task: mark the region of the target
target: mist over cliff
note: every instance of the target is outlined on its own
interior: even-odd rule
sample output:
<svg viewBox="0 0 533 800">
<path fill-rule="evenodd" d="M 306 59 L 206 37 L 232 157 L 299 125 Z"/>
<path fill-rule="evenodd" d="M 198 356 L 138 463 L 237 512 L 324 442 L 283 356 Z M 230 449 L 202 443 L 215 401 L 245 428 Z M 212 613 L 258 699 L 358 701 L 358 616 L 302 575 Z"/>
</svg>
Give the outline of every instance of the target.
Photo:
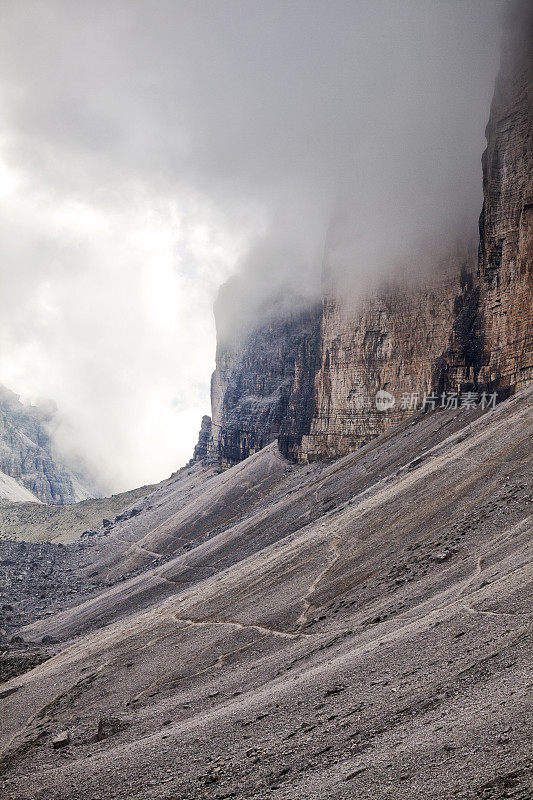
<svg viewBox="0 0 533 800">
<path fill-rule="evenodd" d="M 217 303 L 218 334 L 222 342 L 232 326 L 238 331 L 247 318 L 251 325 L 259 323 L 263 315 L 320 295 L 324 268 L 352 293 L 361 293 L 389 275 L 427 273 L 454 251 L 471 248 L 477 236 L 477 219 L 481 205 L 480 159 L 484 146 L 484 130 L 498 62 L 500 4 L 412 4 L 336 4 L 334 15 L 322 4 L 313 4 L 313 16 L 301 14 L 302 32 L 292 30 L 291 69 L 281 74 L 279 58 L 273 52 L 267 81 L 272 117 L 261 122 L 274 138 L 252 159 L 251 177 L 262 167 L 270 180 L 262 186 L 269 210 L 265 231 L 256 237 L 237 265 L 236 275 Z M 254 141 L 262 139 L 253 119 L 244 123 Z M 288 54 L 280 64 L 286 69 Z"/>
<path fill-rule="evenodd" d="M 204 417 L 194 459 L 215 460 L 230 467 L 276 439 L 283 455 L 303 462 L 344 455 L 364 445 L 412 413 L 425 408 L 423 398 L 434 397 L 443 407 L 449 395 L 458 408 L 460 398 L 478 399 L 489 391 L 503 399 L 527 384 L 533 376 L 531 281 L 533 126 L 531 95 L 533 71 L 533 30 L 531 9 L 520 3 L 508 9 L 502 46 L 503 55 L 486 130 L 487 146 L 482 156 L 483 199 L 478 238 L 470 235 L 468 215 L 461 221 L 433 213 L 439 204 L 432 204 L 421 228 L 408 218 L 412 206 L 400 207 L 369 222 L 363 200 L 352 217 L 349 202 L 330 220 L 324 246 L 320 297 L 314 302 L 287 284 L 284 294 L 275 280 L 263 286 L 255 305 L 249 300 L 259 283 L 242 276 L 239 303 L 235 306 L 235 280 L 223 288 L 216 307 L 218 341 L 216 365 L 211 388 L 212 418 Z M 375 400 L 384 394 L 389 405 L 382 407 Z M 220 314 L 227 304 L 238 313 Z"/>
<path fill-rule="evenodd" d="M 113 490 L 159 479 L 187 460 L 193 445 L 197 420 L 208 407 L 208 378 L 214 363 L 213 301 L 221 284 L 234 275 L 216 307 L 221 339 L 288 305 L 298 310 L 319 294 L 323 263 L 343 271 L 358 288 L 393 270 L 428 261 L 425 254 L 443 249 L 444 241 L 471 239 L 481 203 L 480 163 L 486 119 L 498 63 L 499 17 L 507 3 L 494 0 L 459 2 L 357 2 L 181 3 L 133 4 L 116 0 L 110 4 L 50 3 L 3 4 L 2 11 L 0 95 L 7 123 L 1 143 L 0 262 L 2 266 L 0 379 L 18 393 L 55 399 L 63 424 L 57 435 L 61 444 L 104 472 L 101 479 Z"/>
<path fill-rule="evenodd" d="M 56 24 L 74 8 L 82 53 L 87 29 L 103 46 L 112 28 L 112 50 L 128 42 L 135 81 L 149 80 L 145 53 L 179 70 L 168 85 L 183 88 L 167 152 L 156 150 L 133 123 L 126 139 L 108 127 L 114 99 L 119 128 L 128 106 L 119 90 L 100 119 L 88 108 L 84 159 L 92 155 L 94 197 L 57 192 L 44 203 L 13 168 L 0 172 L 6 208 L 34 210 L 25 230 L 3 223 L 7 293 L 0 303 L 0 375 L 55 389 L 63 404 L 26 404 L 0 385 L 0 771 L 4 800 L 96 800 L 105 791 L 113 800 L 354 800 L 525 800 L 533 797 L 527 692 L 531 666 L 531 513 L 533 400 L 533 6 L 512 4 L 491 104 L 484 108 L 485 138 L 470 166 L 462 158 L 475 105 L 453 118 L 451 94 L 432 99 L 425 88 L 444 91 L 440 65 L 460 79 L 453 97 L 474 86 L 486 3 L 236 3 L 129 3 L 62 5 L 48 30 L 62 47 L 74 31 Z M 215 309 L 218 339 L 210 402 L 191 461 L 158 484 L 78 503 L 84 482 L 61 462 L 61 452 L 83 451 L 111 484 L 177 461 L 202 383 L 213 332 L 205 323 L 219 285 Z M 49 171 L 81 191 L 83 180 L 55 160 L 70 151 L 45 136 L 41 126 L 30 172 Z M 83 92 L 78 109 L 56 107 L 48 132 L 72 145 L 86 109 Z M 342 69 L 344 37 L 377 75 L 375 84 Z M 154 104 L 172 102 L 155 81 L 145 97 Z M 144 105 L 135 117 L 166 141 Z M 29 28 L 47 5 L 24 5 Z M 43 115 L 50 97 L 39 108 L 20 102 L 21 113 Z M 330 149 L 316 141 L 323 127 L 331 134 Z M 347 143 L 337 139 L 345 105 Z M 13 82 L 11 112 L 24 94 Z M 409 40 L 413 70 L 400 57 Z M 111 85 L 118 75 L 103 59 Z M 479 24 L 471 38 L 468 11 Z M 362 116 L 350 113 L 352 95 Z M 470 230 L 479 209 L 478 233 Z"/>
</svg>

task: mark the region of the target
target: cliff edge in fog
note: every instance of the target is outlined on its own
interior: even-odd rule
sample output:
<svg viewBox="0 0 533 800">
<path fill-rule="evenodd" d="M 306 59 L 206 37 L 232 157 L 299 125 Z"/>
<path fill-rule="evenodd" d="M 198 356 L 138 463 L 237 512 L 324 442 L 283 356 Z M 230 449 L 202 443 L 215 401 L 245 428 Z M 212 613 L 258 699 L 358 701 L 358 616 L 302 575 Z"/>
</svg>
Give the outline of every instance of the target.
<svg viewBox="0 0 533 800">
<path fill-rule="evenodd" d="M 422 406 L 424 396 L 436 395 L 439 404 L 443 393 L 471 394 L 478 402 L 484 391 L 501 400 L 528 384 L 533 374 L 532 336 L 533 186 L 533 86 L 531 14 L 519 4 L 504 39 L 501 66 L 486 132 L 487 147 L 482 159 L 484 203 L 480 217 L 478 254 L 450 246 L 450 257 L 426 264 L 419 280 L 391 280 L 366 295 L 342 292 L 326 272 L 321 303 L 302 311 L 270 313 L 252 329 L 219 341 L 211 392 L 212 416 L 204 418 L 195 458 L 218 460 L 225 467 L 239 462 L 277 438 L 283 455 L 300 462 L 342 455 L 360 447 Z M 374 399 L 381 389 L 394 397 L 394 406 L 379 410 Z"/>
</svg>

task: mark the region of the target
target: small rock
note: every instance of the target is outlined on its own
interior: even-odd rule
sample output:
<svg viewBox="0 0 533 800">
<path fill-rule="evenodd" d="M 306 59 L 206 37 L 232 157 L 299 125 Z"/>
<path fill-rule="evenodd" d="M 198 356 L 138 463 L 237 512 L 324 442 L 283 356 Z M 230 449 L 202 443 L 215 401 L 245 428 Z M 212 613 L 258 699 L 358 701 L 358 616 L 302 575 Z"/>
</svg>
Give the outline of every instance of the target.
<svg viewBox="0 0 533 800">
<path fill-rule="evenodd" d="M 442 563 L 452 557 L 452 553 L 448 551 L 440 551 L 442 552 L 430 553 L 430 559 L 437 563 Z"/>
<path fill-rule="evenodd" d="M 359 767 L 361 768 L 355 770 L 344 777 L 344 780 L 347 781 L 351 780 L 360 774 L 365 771 L 366 767 Z"/>
<path fill-rule="evenodd" d="M 121 731 L 127 726 L 121 719 L 111 717 L 99 719 L 96 741 L 100 741 Z"/>
<path fill-rule="evenodd" d="M 338 687 L 333 687 L 327 690 L 324 695 L 325 697 L 335 695 L 342 692 L 347 687 L 341 686 L 336 686 Z"/>
<path fill-rule="evenodd" d="M 0 699 L 3 699 L 7 697 L 15 692 L 21 687 L 17 686 L 16 686 L 11 688 L 0 691 Z"/>
<path fill-rule="evenodd" d="M 52 744 L 54 749 L 58 749 L 62 748 L 66 746 L 70 743 L 70 735 L 68 731 L 64 731 L 59 734 L 52 740 Z"/>
</svg>

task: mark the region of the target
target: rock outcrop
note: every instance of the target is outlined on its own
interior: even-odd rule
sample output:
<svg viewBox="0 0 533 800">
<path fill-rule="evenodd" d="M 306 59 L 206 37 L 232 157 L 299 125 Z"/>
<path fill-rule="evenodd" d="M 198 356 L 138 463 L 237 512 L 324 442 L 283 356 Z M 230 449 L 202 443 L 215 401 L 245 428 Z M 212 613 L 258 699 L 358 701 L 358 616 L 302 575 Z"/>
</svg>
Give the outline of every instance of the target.
<svg viewBox="0 0 533 800">
<path fill-rule="evenodd" d="M 310 390 L 315 375 L 320 328 L 320 308 L 316 307 L 280 317 L 274 314 L 259 328 L 217 346 L 217 367 L 213 375 L 211 389 L 212 419 L 204 417 L 199 441 L 195 451 L 195 458 L 220 459 L 222 466 L 231 466 L 261 449 L 275 439 L 311 419 L 313 411 L 313 396 Z"/>
<path fill-rule="evenodd" d="M 207 459 L 208 455 L 208 451 L 211 446 L 212 436 L 212 424 L 211 417 L 205 414 L 202 418 L 201 426 L 197 443 L 194 450 L 192 461 L 203 461 Z"/>
<path fill-rule="evenodd" d="M 526 5 L 516 7 L 514 13 L 520 19 L 513 19 L 503 43 L 502 61 L 486 133 L 487 148 L 483 156 L 483 183 L 484 201 L 480 221 L 479 267 L 479 309 L 483 340 L 483 361 L 479 376 L 481 381 L 508 393 L 528 383 L 533 376 L 533 313 L 532 290 L 533 255 L 533 15 Z"/>
<path fill-rule="evenodd" d="M 48 427 L 52 424 L 54 413 L 52 409 L 42 406 L 29 406 L 23 405 L 16 394 L 0 386 L 0 470 L 31 494 L 27 497 L 20 496 L 20 500 L 33 497 L 43 502 L 56 505 L 68 504 L 96 496 L 93 488 L 87 480 L 67 467 L 54 451 Z"/>
<path fill-rule="evenodd" d="M 533 297 L 532 286 L 533 242 L 533 79 L 531 13 L 523 7 L 516 7 L 524 19 L 514 20 L 504 41 L 502 64 L 487 128 L 487 148 L 482 158 L 484 203 L 479 225 L 480 232 L 478 258 L 471 254 L 450 257 L 447 268 L 431 263 L 419 283 L 390 284 L 371 294 L 353 301 L 326 276 L 322 307 L 269 321 L 231 344 L 218 348 L 216 368 L 212 382 L 212 422 L 204 420 L 195 458 L 218 458 L 224 467 L 236 463 L 276 438 L 284 455 L 300 462 L 342 455 L 360 447 L 415 410 L 419 410 L 426 394 L 443 403 L 443 395 L 497 393 L 499 401 L 529 383 L 533 375 Z M 377 391 L 391 395 L 389 408 L 376 407 Z"/>
</svg>

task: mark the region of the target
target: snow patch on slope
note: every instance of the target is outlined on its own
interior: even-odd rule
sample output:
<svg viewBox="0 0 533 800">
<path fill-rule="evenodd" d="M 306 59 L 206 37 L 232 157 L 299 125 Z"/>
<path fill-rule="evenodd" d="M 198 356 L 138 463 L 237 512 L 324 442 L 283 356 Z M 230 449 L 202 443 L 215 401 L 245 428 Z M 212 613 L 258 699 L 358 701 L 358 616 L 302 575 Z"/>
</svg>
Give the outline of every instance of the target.
<svg viewBox="0 0 533 800">
<path fill-rule="evenodd" d="M 41 501 L 27 489 L 10 476 L 0 471 L 0 499 L 18 502 L 30 502 L 41 503 Z"/>
</svg>

